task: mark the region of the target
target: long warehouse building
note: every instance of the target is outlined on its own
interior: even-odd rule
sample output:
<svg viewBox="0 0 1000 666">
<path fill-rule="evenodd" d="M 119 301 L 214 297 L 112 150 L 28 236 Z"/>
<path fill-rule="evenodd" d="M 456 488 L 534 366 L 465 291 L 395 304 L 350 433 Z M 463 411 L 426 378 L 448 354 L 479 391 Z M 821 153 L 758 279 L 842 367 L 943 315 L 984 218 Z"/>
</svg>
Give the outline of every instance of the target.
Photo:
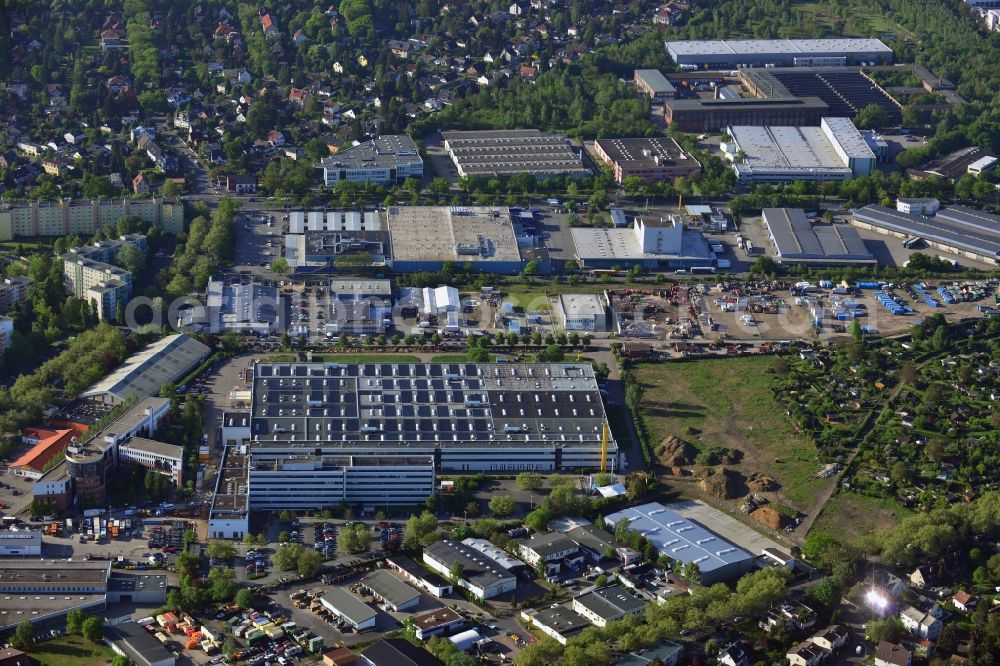
<svg viewBox="0 0 1000 666">
<path fill-rule="evenodd" d="M 993 265 L 1000 265 L 1000 216 L 992 215 L 961 206 L 954 206 L 940 211 L 933 217 L 902 213 L 894 209 L 876 205 L 870 205 L 854 211 L 851 222 L 856 226 L 899 238 L 919 237 L 933 248 Z"/>
<path fill-rule="evenodd" d="M 721 67 L 726 68 L 765 66 L 838 66 L 867 63 L 887 64 L 893 61 L 893 50 L 880 40 L 871 38 L 836 38 L 832 39 L 768 39 L 666 41 L 666 51 L 674 62 L 683 68 Z"/>
<path fill-rule="evenodd" d="M 807 217 L 803 209 L 767 208 L 762 210 L 762 219 L 778 262 L 820 265 L 875 264 L 877 260 L 866 247 L 856 229 L 848 225 L 813 224 Z"/>
<path fill-rule="evenodd" d="M 754 562 L 754 556 L 701 525 L 684 517 L 659 503 L 649 503 L 644 505 L 628 508 L 605 517 L 605 523 L 612 532 L 618 524 L 624 521 L 629 530 L 640 532 L 655 546 L 660 554 L 678 563 L 693 563 L 698 567 L 703 585 L 709 585 L 737 577 L 751 570 Z"/>
<path fill-rule="evenodd" d="M 589 175 L 589 171 L 584 167 L 581 156 L 564 135 L 545 134 L 536 129 L 473 131 L 446 131 L 442 133 L 445 148 L 460 176 L 475 176 L 496 177 L 527 173 L 540 179 L 551 176 L 565 175 L 576 178 Z"/>
</svg>

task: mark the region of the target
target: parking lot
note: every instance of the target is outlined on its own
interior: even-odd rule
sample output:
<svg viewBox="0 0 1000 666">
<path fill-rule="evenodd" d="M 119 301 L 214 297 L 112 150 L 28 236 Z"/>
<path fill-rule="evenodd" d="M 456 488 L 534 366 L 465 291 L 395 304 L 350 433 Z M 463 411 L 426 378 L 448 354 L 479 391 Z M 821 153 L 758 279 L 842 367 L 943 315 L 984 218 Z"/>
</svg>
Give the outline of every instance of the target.
<svg viewBox="0 0 1000 666">
<path fill-rule="evenodd" d="M 245 211 L 237 214 L 235 219 L 236 243 L 236 265 L 239 270 L 249 270 L 257 274 L 267 274 L 271 262 L 282 255 L 283 234 L 287 227 L 287 222 L 283 221 L 284 214 L 277 211 Z"/>
</svg>

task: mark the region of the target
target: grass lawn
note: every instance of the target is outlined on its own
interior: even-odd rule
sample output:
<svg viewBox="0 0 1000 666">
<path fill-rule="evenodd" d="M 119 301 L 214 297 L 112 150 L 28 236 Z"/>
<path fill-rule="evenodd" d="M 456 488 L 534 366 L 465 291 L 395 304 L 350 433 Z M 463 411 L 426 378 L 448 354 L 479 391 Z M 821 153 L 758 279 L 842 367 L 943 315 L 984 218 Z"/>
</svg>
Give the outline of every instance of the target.
<svg viewBox="0 0 1000 666">
<path fill-rule="evenodd" d="M 352 353 L 344 353 L 342 354 L 313 354 L 313 361 L 351 363 L 418 363 L 421 361 L 417 356 L 404 354 Z"/>
<path fill-rule="evenodd" d="M 781 486 L 774 499 L 808 512 L 825 481 L 811 477 L 820 469 L 813 442 L 793 430 L 781 405 L 771 393 L 772 378 L 767 372 L 774 360 L 769 357 L 743 357 L 638 365 L 635 374 L 644 387 L 641 413 L 654 446 L 672 434 L 700 449 L 716 446 L 738 449 L 743 453 L 743 460 L 734 468 L 746 475 L 761 471 L 776 479 Z M 689 428 L 698 432 L 689 435 Z"/>
<path fill-rule="evenodd" d="M 914 513 L 910 510 L 903 507 L 893 498 L 875 498 L 842 489 L 832 496 L 813 525 L 812 530 L 828 532 L 848 541 L 869 534 L 878 533 L 886 529 L 897 526 L 902 519 Z"/>
<path fill-rule="evenodd" d="M 521 308 L 525 312 L 545 310 L 551 309 L 546 292 L 541 289 L 535 288 L 535 290 L 519 292 L 508 292 L 503 300 L 513 303 L 515 307 Z"/>
<path fill-rule="evenodd" d="M 835 31 L 838 35 L 851 36 L 878 36 L 872 33 L 891 32 L 902 38 L 915 38 L 916 36 L 881 12 L 877 4 L 866 5 L 862 8 L 853 3 L 843 17 L 836 14 L 837 3 L 812 0 L 807 2 L 794 2 L 791 11 L 805 13 L 808 23 L 824 26 Z"/>
<path fill-rule="evenodd" d="M 27 652 L 39 666 L 86 666 L 110 661 L 114 655 L 111 649 L 103 645 L 96 645 L 79 636 L 69 635 L 42 643 Z"/>
</svg>

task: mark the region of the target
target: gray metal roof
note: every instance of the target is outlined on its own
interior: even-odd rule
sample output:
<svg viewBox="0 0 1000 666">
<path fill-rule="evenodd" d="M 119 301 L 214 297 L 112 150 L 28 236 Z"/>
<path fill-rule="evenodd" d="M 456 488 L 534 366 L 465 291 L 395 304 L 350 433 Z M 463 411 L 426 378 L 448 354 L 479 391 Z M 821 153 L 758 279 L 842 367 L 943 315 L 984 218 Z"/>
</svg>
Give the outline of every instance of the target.
<svg viewBox="0 0 1000 666">
<path fill-rule="evenodd" d="M 310 451 L 316 446 L 330 447 L 388 446 L 390 442 L 405 442 L 415 453 L 452 446 L 506 446 L 555 448 L 564 444 L 599 447 L 605 418 L 603 403 L 590 364 L 487 364 L 453 363 L 408 364 L 386 363 L 316 363 L 257 363 L 252 395 L 251 436 L 255 443 L 302 448 Z"/>
<path fill-rule="evenodd" d="M 938 212 L 933 218 L 920 215 L 905 214 L 890 208 L 875 205 L 871 205 L 854 211 L 853 215 L 855 220 L 909 236 L 917 236 L 929 241 L 940 243 L 996 261 L 1000 258 L 1000 226 L 996 222 L 996 216 L 970 215 L 967 209 L 959 207 L 957 211 L 946 209 Z"/>
<path fill-rule="evenodd" d="M 134 437 L 122 445 L 127 448 L 152 454 L 166 458 L 181 460 L 183 459 L 183 447 L 178 445 L 170 444 L 140 437 Z"/>
<path fill-rule="evenodd" d="M 90 397 L 108 394 L 121 402 L 135 396 L 145 397 L 157 394 L 163 385 L 177 381 L 196 366 L 210 352 L 209 348 L 200 342 L 184 334 L 176 334 L 162 339 L 150 345 L 128 359 L 116 370 L 83 393 L 81 397 Z"/>
<path fill-rule="evenodd" d="M 644 84 L 656 93 L 664 92 L 665 93 L 673 93 L 676 89 L 667 79 L 659 69 L 639 69 L 634 72 L 635 77 L 642 80 Z"/>
<path fill-rule="evenodd" d="M 835 38 L 831 39 L 766 39 L 666 41 L 667 52 L 672 56 L 757 55 L 800 55 L 804 56 L 823 55 L 844 55 L 873 52 L 891 55 L 893 51 L 880 40 L 871 38 Z"/>
<path fill-rule="evenodd" d="M 500 563 L 475 549 L 462 543 L 449 540 L 443 540 L 426 546 L 423 551 L 425 555 L 430 557 L 442 565 L 450 568 L 453 563 L 458 562 L 462 567 L 462 577 L 477 586 L 483 589 L 490 587 L 501 581 L 515 578 Z"/>
<path fill-rule="evenodd" d="M 644 608 L 645 602 L 618 584 L 593 590 L 575 598 L 574 602 L 580 604 L 600 617 L 607 619 L 613 619 L 625 614 L 637 613 Z"/>
<path fill-rule="evenodd" d="M 862 239 L 854 228 L 842 225 L 813 225 L 807 218 L 803 209 L 769 208 L 762 211 L 763 221 L 769 232 L 777 253 L 782 259 L 791 260 L 844 261 L 871 262 L 875 260 L 874 256 L 867 250 Z"/>
<path fill-rule="evenodd" d="M 329 169 L 379 169 L 390 168 L 418 163 L 422 164 L 422 159 L 414 142 L 408 135 L 386 135 L 343 150 L 322 160 L 317 166 Z"/>
<path fill-rule="evenodd" d="M 613 513 L 605 517 L 605 523 L 613 528 L 621 521 L 625 521 L 630 530 L 641 533 L 655 546 L 660 553 L 676 561 L 697 564 L 703 574 L 733 564 L 754 559 L 751 554 L 729 542 L 703 526 L 683 517 L 659 503 L 650 503 Z"/>
<path fill-rule="evenodd" d="M 416 590 L 388 571 L 384 570 L 377 570 L 362 579 L 362 583 L 371 590 L 374 594 L 393 606 L 402 606 L 418 598 L 420 594 Z"/>
<path fill-rule="evenodd" d="M 332 587 L 321 599 L 330 608 L 334 609 L 347 620 L 356 625 L 360 625 L 378 616 L 377 612 L 345 589 L 338 587 Z"/>
</svg>

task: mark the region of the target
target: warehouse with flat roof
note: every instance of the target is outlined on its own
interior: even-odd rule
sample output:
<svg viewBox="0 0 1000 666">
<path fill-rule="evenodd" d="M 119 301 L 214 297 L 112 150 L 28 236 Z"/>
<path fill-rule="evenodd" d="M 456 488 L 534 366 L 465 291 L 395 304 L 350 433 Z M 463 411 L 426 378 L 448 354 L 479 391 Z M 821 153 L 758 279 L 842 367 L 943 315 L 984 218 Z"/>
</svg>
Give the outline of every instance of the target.
<svg viewBox="0 0 1000 666">
<path fill-rule="evenodd" d="M 589 171 L 584 167 L 581 156 L 564 135 L 543 133 L 536 129 L 518 130 L 470 131 L 442 131 L 445 148 L 460 176 L 478 176 L 495 177 L 528 174 L 540 179 L 546 177 L 564 175 L 577 178 L 589 175 Z"/>
<path fill-rule="evenodd" d="M 822 265 L 859 264 L 874 264 L 877 260 L 867 249 L 856 229 L 845 225 L 813 224 L 802 209 L 770 208 L 762 210 L 762 219 L 777 261 L 781 263 L 798 263 Z"/>
<path fill-rule="evenodd" d="M 207 346 L 185 334 L 176 334 L 165 337 L 133 355 L 112 373 L 82 393 L 80 397 L 90 397 L 116 404 L 134 397 L 141 398 L 158 394 L 163 385 L 174 383 L 196 367 L 211 352 Z"/>
<path fill-rule="evenodd" d="M 486 600 L 516 589 L 517 577 L 495 560 L 476 549 L 463 543 L 446 539 L 426 546 L 423 550 L 423 562 L 443 575 L 450 576 L 454 565 L 460 565 L 462 572 L 457 584 L 482 600 Z"/>
<path fill-rule="evenodd" d="M 377 618 L 377 612 L 345 589 L 340 587 L 331 587 L 320 600 L 323 607 L 348 624 L 358 632 L 375 627 Z"/>
<path fill-rule="evenodd" d="M 703 585 L 709 585 L 734 578 L 752 570 L 755 556 L 719 536 L 706 527 L 684 517 L 659 503 L 649 503 L 613 513 L 605 517 L 605 524 L 613 531 L 621 521 L 627 525 L 629 530 L 641 533 L 656 547 L 659 553 L 673 561 L 686 564 L 693 563 L 698 567 Z"/>
<path fill-rule="evenodd" d="M 649 96 L 653 102 L 661 102 L 667 99 L 673 99 L 676 95 L 676 89 L 658 69 L 638 69 L 634 71 L 634 82 L 638 90 Z"/>
<path fill-rule="evenodd" d="M 474 271 L 502 274 L 517 274 L 522 270 L 526 261 L 535 256 L 531 247 L 522 248 L 518 243 L 509 209 L 504 207 L 391 206 L 387 214 L 387 224 L 391 246 L 391 268 L 397 272 L 437 272 L 447 261 L 460 265 L 471 264 Z M 543 263 L 542 272 L 547 272 L 547 259 Z"/>
<path fill-rule="evenodd" d="M 626 177 L 637 177 L 651 183 L 673 178 L 690 176 L 702 172 L 701 164 L 692 156 L 686 153 L 673 138 L 668 137 L 597 139 L 594 143 L 594 153 L 602 160 L 612 167 L 616 182 L 621 184 Z"/>
<path fill-rule="evenodd" d="M 695 266 L 713 266 L 715 257 L 700 231 L 686 229 L 680 216 L 660 217 L 636 217 L 631 228 L 572 228 L 571 233 L 576 251 L 576 257 L 582 266 L 589 268 L 605 268 L 638 265 L 651 269 L 662 268 L 685 268 Z"/>
<path fill-rule="evenodd" d="M 876 157 L 852 122 L 846 118 L 823 118 L 820 127 L 774 126 L 732 126 L 726 129 L 731 139 L 721 145 L 741 183 L 809 181 L 838 181 L 868 174 L 875 168 Z"/>
<path fill-rule="evenodd" d="M 420 593 L 389 571 L 382 569 L 372 573 L 362 579 L 362 584 L 370 590 L 374 596 L 382 602 L 388 609 L 397 612 L 409 609 L 418 605 L 420 600 Z"/>
<path fill-rule="evenodd" d="M 784 98 L 684 99 L 668 100 L 663 103 L 665 124 L 686 132 L 710 132 L 734 125 L 777 125 L 818 126 L 823 118 L 829 114 L 830 106 L 818 97 Z"/>
<path fill-rule="evenodd" d="M 856 226 L 899 238 L 919 237 L 933 248 L 993 265 L 1000 265 L 1000 217 L 962 206 L 953 206 L 942 210 L 932 217 L 903 213 L 891 208 L 875 205 L 870 205 L 853 211 L 852 223 Z"/>
<path fill-rule="evenodd" d="M 893 61 L 893 51 L 879 39 L 867 38 L 826 38 L 822 39 L 766 39 L 669 41 L 665 43 L 668 55 L 677 65 L 701 68 L 719 67 L 733 69 L 738 67 L 773 66 L 837 66 L 866 63 L 885 64 Z"/>
</svg>

